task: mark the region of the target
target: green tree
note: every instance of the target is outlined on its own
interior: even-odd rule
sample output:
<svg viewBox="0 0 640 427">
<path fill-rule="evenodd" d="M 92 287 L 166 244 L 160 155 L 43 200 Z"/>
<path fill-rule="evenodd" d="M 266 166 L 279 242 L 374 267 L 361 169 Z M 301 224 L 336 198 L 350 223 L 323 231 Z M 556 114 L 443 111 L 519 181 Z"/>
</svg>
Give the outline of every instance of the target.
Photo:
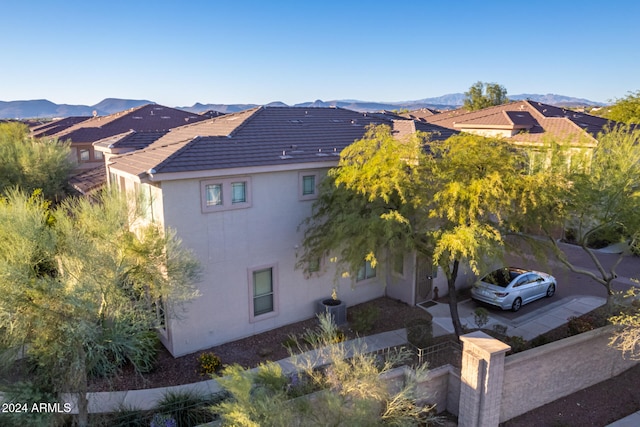
<svg viewBox="0 0 640 427">
<path fill-rule="evenodd" d="M 622 351 L 624 356 L 636 360 L 640 360 L 640 290 L 634 286 L 624 296 L 625 300 L 621 312 L 610 318 L 611 322 L 619 327 L 614 332 L 610 341 L 610 345 Z"/>
<path fill-rule="evenodd" d="M 465 92 L 465 97 L 463 105 L 464 108 L 470 111 L 474 111 L 493 106 L 504 104 L 509 102 L 507 96 L 507 91 L 504 86 L 494 83 L 484 83 L 479 81 L 471 86 L 468 92 Z"/>
<path fill-rule="evenodd" d="M 306 268 L 312 260 L 327 257 L 336 262 L 336 274 L 346 271 L 353 275 L 365 259 L 374 265 L 394 254 L 415 251 L 443 269 L 447 279 L 451 313 L 455 330 L 458 335 L 463 331 L 457 310 L 456 283 L 461 263 L 469 264 L 474 273 L 482 271 L 484 265 L 500 255 L 503 242 L 501 230 L 506 227 L 506 214 L 512 208 L 521 172 L 517 153 L 503 142 L 474 135 L 455 136 L 443 142 L 429 141 L 427 135 L 418 133 L 403 142 L 395 139 L 387 125 L 369 128 L 365 136 L 342 151 L 339 166 L 331 170 L 323 182 L 311 216 L 302 224 L 305 228 L 303 249 L 298 262 L 299 267 Z"/>
<path fill-rule="evenodd" d="M 30 138 L 27 126 L 19 123 L 0 123 L 0 174 L 0 193 L 5 193 L 8 189 L 16 187 L 27 193 L 40 189 L 47 200 L 59 201 L 64 197 L 67 191 L 66 184 L 68 176 L 72 166 L 69 160 L 70 149 L 68 144 L 55 140 Z"/>
<path fill-rule="evenodd" d="M 631 123 L 640 124 L 640 90 L 635 92 L 631 92 L 625 97 L 620 99 L 616 99 L 612 105 L 603 109 L 604 113 L 603 114 L 604 117 L 615 121 L 629 124 Z"/>
<path fill-rule="evenodd" d="M 537 181 L 530 179 L 526 193 L 528 197 L 523 197 L 522 220 L 530 228 L 534 225 L 546 238 L 546 246 L 558 260 L 570 270 L 590 277 L 605 288 L 608 296 L 608 307 L 612 307 L 614 293 L 611 282 L 617 277 L 616 269 L 623 258 L 640 247 L 640 131 L 627 126 L 617 126 L 598 135 L 598 143 L 588 163 L 567 171 L 565 161 L 556 162 L 565 164 L 564 172 L 559 168 L 548 168 L 540 173 Z M 574 265 L 562 250 L 557 241 L 557 232 L 560 227 L 566 228 L 566 234 L 583 249 L 592 263 L 595 271 Z M 608 266 L 603 265 L 595 251 L 599 244 L 608 244 L 624 243 L 628 249 L 622 252 L 616 262 Z M 561 152 L 559 159 L 567 158 Z"/>
<path fill-rule="evenodd" d="M 191 284 L 198 276 L 198 264 L 189 252 L 182 248 L 172 232 L 165 233 L 151 225 L 129 229 L 140 214 L 119 196 L 105 191 L 96 203 L 83 199 L 67 199 L 53 209 L 37 194 L 29 198 L 14 189 L 0 203 L 0 292 L 0 341 L 3 345 L 3 366 L 9 367 L 16 352 L 22 349 L 35 370 L 34 386 L 60 396 L 63 392 L 77 395 L 80 426 L 87 426 L 88 404 L 86 396 L 89 378 L 94 375 L 107 376 L 114 374 L 124 363 L 131 363 L 140 374 L 153 368 L 158 343 L 155 329 L 162 326 L 157 310 L 179 313 L 180 305 L 197 295 Z"/>
<path fill-rule="evenodd" d="M 385 425 L 406 426 L 428 425 L 439 418 L 432 414 L 433 406 L 421 406 L 417 404 L 416 385 L 426 374 L 426 366 L 407 368 L 400 389 L 393 392 L 381 376 L 398 364 L 406 361 L 409 356 L 406 350 L 387 353 L 383 362 L 374 354 L 369 354 L 365 345 L 356 343 L 334 343 L 335 329 L 330 316 L 320 316 L 320 326 L 313 352 L 292 356 L 294 371 L 286 374 L 278 363 L 270 362 L 262 365 L 256 370 L 246 370 L 236 364 L 225 368 L 223 377 L 217 380 L 230 395 L 231 399 L 213 407 L 213 411 L 221 415 L 223 425 L 236 427 L 345 426 L 381 426 Z M 318 370 L 317 361 L 322 361 L 324 367 Z"/>
</svg>

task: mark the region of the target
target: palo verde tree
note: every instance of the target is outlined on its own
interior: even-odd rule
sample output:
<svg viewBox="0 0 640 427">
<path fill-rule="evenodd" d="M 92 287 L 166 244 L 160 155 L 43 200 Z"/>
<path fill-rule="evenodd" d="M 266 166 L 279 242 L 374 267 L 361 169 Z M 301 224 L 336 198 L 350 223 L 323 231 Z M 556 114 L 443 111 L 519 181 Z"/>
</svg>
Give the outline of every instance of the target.
<svg viewBox="0 0 640 427">
<path fill-rule="evenodd" d="M 598 141 L 589 162 L 572 169 L 563 171 L 558 168 L 547 168 L 538 175 L 543 178 L 538 181 L 530 180 L 527 192 L 529 198 L 523 198 L 523 222 L 539 229 L 546 238 L 547 246 L 556 258 L 570 270 L 588 276 L 605 288 L 608 298 L 608 307 L 612 308 L 614 292 L 612 282 L 617 277 L 616 269 L 622 259 L 632 251 L 637 253 L 640 242 L 640 131 L 628 126 L 618 125 L 598 135 Z M 593 269 L 580 268 L 569 260 L 557 242 L 557 229 L 564 226 L 566 238 L 582 248 L 593 265 Z M 603 264 L 595 251 L 600 245 L 619 243 L 625 248 L 616 261 L 609 265 Z"/>
<path fill-rule="evenodd" d="M 489 107 L 504 104 L 509 102 L 507 96 L 507 91 L 505 87 L 496 83 L 484 83 L 479 81 L 470 87 L 469 91 L 465 93 L 463 108 L 472 111 L 478 110 Z"/>
<path fill-rule="evenodd" d="M 632 123 L 636 124 L 640 124 L 640 90 L 634 92 L 630 92 L 627 96 L 620 99 L 616 99 L 612 105 L 602 109 L 604 117 L 615 121 L 630 124 Z"/>
<path fill-rule="evenodd" d="M 79 414 L 78 425 L 88 425 L 88 404 L 86 395 L 90 376 L 111 376 L 126 363 L 131 363 L 138 373 L 148 372 L 153 366 L 157 349 L 156 328 L 161 326 L 160 312 L 179 313 L 179 306 L 197 295 L 192 284 L 200 272 L 197 262 L 172 233 L 157 229 L 154 225 L 140 226 L 133 231 L 130 227 L 138 217 L 137 211 L 119 195 L 105 191 L 95 203 L 84 199 L 66 199 L 53 210 L 38 194 L 29 197 L 18 191 L 11 191 L 0 203 L 0 336 L 4 368 L 9 367 L 17 351 L 23 351 L 33 369 L 32 386 L 58 396 L 59 402 L 64 392 L 77 396 Z"/>
<path fill-rule="evenodd" d="M 481 272 L 483 265 L 499 255 L 503 241 L 501 231 L 507 219 L 504 214 L 512 207 L 520 173 L 517 155 L 506 143 L 473 135 L 455 136 L 443 142 L 429 141 L 427 135 L 418 133 L 403 141 L 394 138 L 389 127 L 382 125 L 369 128 L 365 136 L 343 150 L 338 167 L 331 170 L 323 182 L 311 216 L 303 223 L 305 229 L 303 249 L 298 265 L 303 268 L 321 257 L 328 257 L 336 262 L 337 274 L 343 271 L 355 273 L 366 258 L 374 266 L 390 254 L 414 251 L 441 267 L 447 278 L 451 313 L 456 333 L 460 335 L 462 328 L 457 311 L 456 284 L 461 263 L 467 263 L 475 273 Z"/>
<path fill-rule="evenodd" d="M 39 139 L 34 139 L 29 136 L 29 131 L 26 125 L 19 123 L 0 123 L 0 185 L 0 194 L 12 188 L 18 188 L 28 194 L 37 189 L 41 190 L 44 197 L 49 200 L 60 201 L 66 194 L 66 182 L 72 166 L 69 160 L 70 149 L 68 143 L 63 143 L 55 139 L 51 140 L 45 138 Z"/>
</svg>

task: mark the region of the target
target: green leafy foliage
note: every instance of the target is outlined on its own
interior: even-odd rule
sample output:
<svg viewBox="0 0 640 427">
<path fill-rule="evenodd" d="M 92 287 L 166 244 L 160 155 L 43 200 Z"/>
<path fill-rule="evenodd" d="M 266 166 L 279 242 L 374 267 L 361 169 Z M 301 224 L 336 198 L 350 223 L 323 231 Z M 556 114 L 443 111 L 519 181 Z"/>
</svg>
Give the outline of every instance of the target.
<svg viewBox="0 0 640 427">
<path fill-rule="evenodd" d="M 627 96 L 620 99 L 616 99 L 614 103 L 611 106 L 603 108 L 603 115 L 604 117 L 615 121 L 629 124 L 633 123 L 638 125 L 640 122 L 640 90 L 633 92 L 629 92 Z"/>
<path fill-rule="evenodd" d="M 463 103 L 463 108 L 472 111 L 478 110 L 507 103 L 509 101 L 507 97 L 507 91 L 503 86 L 496 83 L 484 83 L 479 81 L 471 86 L 468 92 L 465 92 L 465 99 Z"/>
<path fill-rule="evenodd" d="M 208 375 L 210 376 L 216 374 L 222 367 L 222 362 L 220 358 L 216 354 L 212 352 L 206 352 L 198 355 L 198 362 L 200 369 L 200 375 Z"/>
<path fill-rule="evenodd" d="M 192 282 L 198 277 L 199 271 L 193 256 L 168 234 L 163 235 L 148 226 L 133 230 L 129 228 L 136 216 L 124 199 L 112 193 L 103 193 L 97 201 L 67 199 L 54 209 L 38 195 L 27 197 L 14 189 L 0 203 L 0 273 L 4 280 L 0 281 L 0 340 L 4 345 L 2 363 L 10 367 L 11 357 L 26 343 L 26 356 L 34 364 L 37 383 L 56 394 L 74 392 L 79 395 L 80 424 L 86 424 L 86 394 L 88 378 L 92 375 L 110 376 L 115 373 L 125 364 L 131 364 L 140 374 L 153 370 L 158 342 L 155 331 L 162 323 L 158 317 L 157 303 L 170 296 L 174 309 L 194 297 Z"/>
<path fill-rule="evenodd" d="M 174 427 L 184 427 L 195 426 L 209 422 L 213 420 L 214 416 L 209 407 L 213 403 L 210 397 L 193 392 L 184 391 L 167 392 L 158 403 L 155 410 L 160 414 L 171 420 L 175 420 Z M 165 427 L 161 424 L 158 425 Z"/>
<path fill-rule="evenodd" d="M 364 334 L 370 332 L 373 328 L 380 315 L 377 307 L 373 306 L 368 306 L 364 308 L 355 312 L 351 311 L 351 326 L 356 332 L 360 334 Z"/>
<path fill-rule="evenodd" d="M 43 196 L 48 200 L 57 201 L 61 200 L 67 193 L 66 182 L 72 166 L 69 160 L 70 149 L 68 143 L 63 143 L 57 140 L 41 139 L 30 139 L 27 126 L 19 123 L 0 123 L 0 185 L 0 193 L 6 193 L 8 189 L 17 188 L 28 194 L 38 189 L 42 191 Z"/>
<path fill-rule="evenodd" d="M 319 338 L 313 352 L 296 356 L 294 360 L 295 369 L 292 374 L 285 374 L 280 365 L 270 362 L 259 366 L 257 371 L 248 371 L 237 365 L 226 367 L 219 382 L 233 397 L 213 407 L 214 412 L 220 413 L 224 426 L 327 426 L 423 425 L 438 419 L 431 412 L 433 408 L 416 405 L 416 384 L 426 373 L 424 366 L 413 369 L 404 377 L 404 385 L 400 385 L 396 391 L 391 391 L 381 376 L 408 356 L 405 352 L 390 353 L 383 362 L 376 355 L 368 354 L 364 346 L 348 346 L 343 343 L 333 344 L 332 327 L 325 323 L 331 321 L 331 317 L 327 315 L 321 325 L 330 334 Z M 300 396 L 300 390 L 320 390 L 309 396 Z M 325 362 L 321 370 L 317 366 L 318 361 Z"/>
</svg>

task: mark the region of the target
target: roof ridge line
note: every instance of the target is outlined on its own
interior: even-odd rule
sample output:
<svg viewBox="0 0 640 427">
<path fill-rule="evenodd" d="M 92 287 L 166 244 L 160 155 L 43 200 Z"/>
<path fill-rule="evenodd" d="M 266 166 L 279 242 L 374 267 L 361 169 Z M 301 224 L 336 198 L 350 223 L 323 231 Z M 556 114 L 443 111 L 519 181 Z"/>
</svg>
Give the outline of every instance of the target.
<svg viewBox="0 0 640 427">
<path fill-rule="evenodd" d="M 256 109 L 248 115 L 245 119 L 230 131 L 227 135 L 227 137 L 233 137 L 239 130 L 245 126 L 247 122 L 254 118 L 259 111 L 265 111 L 267 107 L 263 106 L 259 106 L 257 107 L 253 107 Z M 280 108 L 278 107 L 273 107 L 276 108 Z M 247 111 L 249 110 L 245 110 L 245 112 Z M 226 116 L 222 116 L 220 117 L 224 117 Z"/>
</svg>

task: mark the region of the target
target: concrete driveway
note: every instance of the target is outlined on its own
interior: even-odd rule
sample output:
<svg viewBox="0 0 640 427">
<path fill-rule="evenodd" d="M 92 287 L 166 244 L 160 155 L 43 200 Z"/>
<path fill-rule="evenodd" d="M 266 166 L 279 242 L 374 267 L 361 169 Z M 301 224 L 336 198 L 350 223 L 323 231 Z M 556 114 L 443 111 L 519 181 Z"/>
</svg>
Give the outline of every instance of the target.
<svg viewBox="0 0 640 427">
<path fill-rule="evenodd" d="M 480 306 L 489 310 L 489 322 L 485 327 L 491 328 L 495 324 L 506 326 L 508 335 L 531 339 L 566 323 L 569 317 L 582 315 L 604 304 L 607 296 L 605 287 L 586 275 L 572 272 L 552 257 L 542 262 L 529 255 L 512 255 L 505 258 L 507 265 L 548 272 L 556 277 L 558 284 L 555 295 L 550 298 L 543 298 L 523 306 L 518 312 L 504 311 L 498 308 L 468 300 L 461 301 L 458 306 L 461 322 L 475 328 L 474 310 Z M 632 286 L 640 286 L 635 280 L 640 279 L 640 257 L 626 256 L 619 263 L 616 269 L 618 276 L 613 283 L 614 290 L 623 291 Z M 573 245 L 561 244 L 562 249 L 573 264 L 587 270 L 597 272 L 595 265 L 584 250 Z M 434 327 L 441 328 L 440 333 L 446 332 L 453 333 L 448 304 L 439 303 L 427 309 L 434 317 Z M 618 253 L 597 252 L 597 257 L 606 269 L 618 262 Z"/>
</svg>

